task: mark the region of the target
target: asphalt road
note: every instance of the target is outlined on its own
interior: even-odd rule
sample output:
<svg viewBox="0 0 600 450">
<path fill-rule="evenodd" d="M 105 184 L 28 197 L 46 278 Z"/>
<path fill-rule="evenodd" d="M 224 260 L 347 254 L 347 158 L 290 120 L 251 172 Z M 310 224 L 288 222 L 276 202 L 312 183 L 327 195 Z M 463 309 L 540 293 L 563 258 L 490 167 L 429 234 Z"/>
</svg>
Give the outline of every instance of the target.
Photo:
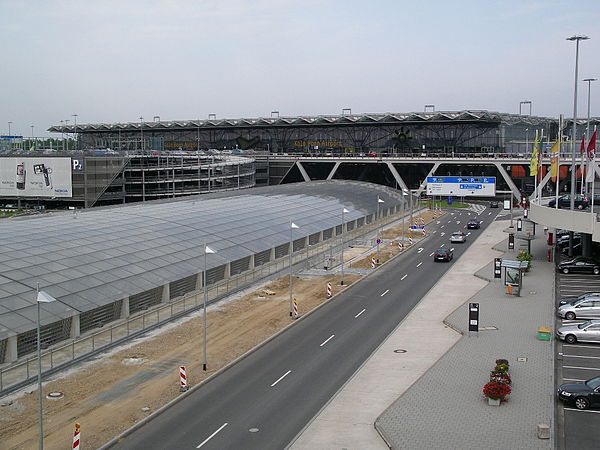
<svg viewBox="0 0 600 450">
<path fill-rule="evenodd" d="M 115 448 L 124 449 L 166 448 L 191 449 L 284 449 L 394 329 L 452 264 L 460 264 L 459 258 L 473 240 L 495 217 L 496 211 L 485 210 L 478 218 L 483 220 L 481 230 L 464 230 L 466 221 L 477 216 L 466 211 L 449 213 L 427 227 L 430 236 L 343 293 L 249 356 L 122 440 Z M 442 245 L 455 248 L 452 263 L 434 263 L 432 253 Z M 460 229 L 470 234 L 465 244 L 449 244 L 449 234 Z"/>
<path fill-rule="evenodd" d="M 571 406 L 566 406 L 557 400 L 556 421 L 557 448 L 566 450 L 573 449 L 583 450 L 600 448 L 600 410 L 578 410 Z M 557 389 L 560 384 L 581 382 L 600 375 L 600 345 L 591 343 L 583 343 L 569 344 L 557 339 L 556 344 L 556 374 Z M 577 274 L 562 274 L 557 272 L 558 295 L 556 301 L 557 306 L 560 298 L 569 297 L 575 297 L 587 292 L 600 292 L 600 276 Z M 555 327 L 570 324 L 580 323 L 586 320 L 567 320 L 557 317 Z"/>
</svg>

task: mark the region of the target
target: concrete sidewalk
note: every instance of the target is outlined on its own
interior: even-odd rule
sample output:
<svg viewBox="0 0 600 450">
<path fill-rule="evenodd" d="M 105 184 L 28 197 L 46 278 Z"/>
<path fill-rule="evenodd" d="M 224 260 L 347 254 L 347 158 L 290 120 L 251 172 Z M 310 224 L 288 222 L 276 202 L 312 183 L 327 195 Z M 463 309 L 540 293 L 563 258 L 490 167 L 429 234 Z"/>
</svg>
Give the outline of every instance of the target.
<svg viewBox="0 0 600 450">
<path fill-rule="evenodd" d="M 292 445 L 290 449 L 388 449 L 379 432 L 392 448 L 420 449 L 441 448 L 447 449 L 490 448 L 549 449 L 552 442 L 536 439 L 537 423 L 551 424 L 553 397 L 552 342 L 537 340 L 537 327 L 553 327 L 553 265 L 545 260 L 545 240 L 539 237 L 532 242 L 533 269 L 524 277 L 522 297 L 507 296 L 502 280 L 492 280 L 492 260 L 505 252 L 492 248 L 497 244 L 506 249 L 504 229 L 509 225 L 507 220 L 492 223 L 414 309 L 354 376 L 319 414 Z M 489 407 L 481 392 L 498 357 L 509 359 L 514 392 L 500 407 Z M 497 330 L 468 334 L 468 301 L 480 302 L 480 326 L 494 326 Z M 516 252 L 510 252 L 505 258 L 514 260 Z M 528 358 L 526 362 L 517 362 L 520 357 Z"/>
</svg>

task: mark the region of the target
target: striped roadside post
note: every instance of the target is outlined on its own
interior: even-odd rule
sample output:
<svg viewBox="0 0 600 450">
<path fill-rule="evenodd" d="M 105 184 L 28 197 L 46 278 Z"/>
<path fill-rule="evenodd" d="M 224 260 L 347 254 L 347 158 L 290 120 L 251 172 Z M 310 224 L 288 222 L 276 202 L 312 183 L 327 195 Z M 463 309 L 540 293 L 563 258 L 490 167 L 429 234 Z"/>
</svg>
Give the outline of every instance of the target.
<svg viewBox="0 0 600 450">
<path fill-rule="evenodd" d="M 72 450 L 79 450 L 80 448 L 80 424 L 76 422 L 75 426 L 75 430 L 73 436 Z"/>
<path fill-rule="evenodd" d="M 186 370 L 185 366 L 181 366 L 179 367 L 180 381 L 180 392 L 184 392 L 188 390 L 188 388 Z"/>
<path fill-rule="evenodd" d="M 412 237 L 410 237 L 408 238 L 409 244 L 409 246 L 412 246 L 413 242 Z"/>
<path fill-rule="evenodd" d="M 373 257 L 371 259 L 371 268 L 374 269 L 376 265 L 376 259 L 377 258 Z"/>
<path fill-rule="evenodd" d="M 425 228 L 423 228 L 422 231 L 423 236 L 425 236 L 426 235 Z"/>
<path fill-rule="evenodd" d="M 298 316 L 298 307 L 297 300 L 294 296 L 293 301 L 293 310 L 294 318 L 297 318 Z"/>
<path fill-rule="evenodd" d="M 327 296 L 328 298 L 332 297 L 332 286 L 330 282 L 328 282 L 327 285 L 327 290 L 326 288 Z"/>
<path fill-rule="evenodd" d="M 398 247 L 402 252 L 403 248 L 403 244 L 402 242 L 398 242 Z"/>
</svg>

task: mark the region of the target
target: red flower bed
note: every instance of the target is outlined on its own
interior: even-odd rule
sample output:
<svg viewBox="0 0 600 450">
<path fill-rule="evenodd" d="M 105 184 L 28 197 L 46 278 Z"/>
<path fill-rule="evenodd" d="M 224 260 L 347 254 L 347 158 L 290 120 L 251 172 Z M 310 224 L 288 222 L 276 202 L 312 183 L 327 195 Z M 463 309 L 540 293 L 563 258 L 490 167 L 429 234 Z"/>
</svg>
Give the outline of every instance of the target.
<svg viewBox="0 0 600 450">
<path fill-rule="evenodd" d="M 494 399 L 499 399 L 503 400 L 505 397 L 511 393 L 511 387 L 507 383 L 498 381 L 490 381 L 484 386 L 483 391 L 483 395 L 488 398 Z"/>
</svg>

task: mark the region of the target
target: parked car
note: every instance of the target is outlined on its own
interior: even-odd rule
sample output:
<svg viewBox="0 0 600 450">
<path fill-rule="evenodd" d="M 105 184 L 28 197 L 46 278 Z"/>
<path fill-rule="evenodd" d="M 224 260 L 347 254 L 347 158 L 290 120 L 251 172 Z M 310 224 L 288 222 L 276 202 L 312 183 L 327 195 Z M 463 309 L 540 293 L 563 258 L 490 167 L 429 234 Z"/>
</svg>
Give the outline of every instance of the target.
<svg viewBox="0 0 600 450">
<path fill-rule="evenodd" d="M 587 257 L 580 256 L 564 261 L 558 264 L 558 270 L 565 274 L 574 273 L 587 273 L 596 275 L 600 274 L 600 263 L 593 259 Z"/>
<path fill-rule="evenodd" d="M 569 242 L 569 235 L 567 234 L 568 235 L 563 235 L 557 238 L 557 246 L 560 247 L 568 246 Z M 573 236 L 573 243 L 580 243 L 581 241 L 581 233 L 577 232 L 575 232 Z"/>
<path fill-rule="evenodd" d="M 574 207 L 577 209 L 583 209 L 588 208 L 589 204 L 589 200 L 581 194 L 576 194 L 574 201 Z M 558 208 L 570 208 L 571 197 L 569 193 L 558 197 Z M 552 199 L 548 204 L 549 207 L 556 207 L 556 199 Z"/>
<path fill-rule="evenodd" d="M 600 292 L 589 292 L 591 293 L 586 293 L 582 294 L 575 298 L 562 298 L 559 303 L 559 305 L 564 305 L 568 303 L 572 303 L 578 300 L 582 300 L 588 298 L 598 298 L 600 301 Z"/>
<path fill-rule="evenodd" d="M 557 315 L 568 320 L 581 319 L 600 319 L 600 298 L 596 297 L 586 297 L 586 298 L 573 301 L 560 306 L 557 310 Z"/>
<path fill-rule="evenodd" d="M 600 343 L 600 320 L 590 320 L 582 323 L 563 326 L 556 331 L 557 338 L 571 344 L 578 342 Z"/>
<path fill-rule="evenodd" d="M 573 405 L 578 409 L 582 410 L 587 408 L 600 406 L 600 376 L 598 377 L 592 378 L 584 382 L 563 384 L 559 387 L 557 392 L 559 400 L 563 401 L 566 405 Z"/>
<path fill-rule="evenodd" d="M 479 229 L 480 227 L 480 223 L 478 220 L 472 219 L 473 220 L 469 220 L 467 224 L 467 229 Z"/>
<path fill-rule="evenodd" d="M 462 243 L 466 242 L 466 235 L 461 231 L 456 231 L 455 233 L 454 231 L 450 237 L 450 242 L 455 243 Z"/>
<path fill-rule="evenodd" d="M 578 256 L 582 254 L 582 252 L 583 246 L 581 242 L 578 242 L 573 245 L 572 250 L 573 251 L 572 255 L 574 256 Z M 560 246 L 559 245 L 560 251 L 563 255 L 568 256 L 569 250 L 568 241 L 567 244 Z"/>
<path fill-rule="evenodd" d="M 496 200 L 492 201 L 491 200 L 489 207 L 492 208 L 498 208 L 499 206 L 499 205 L 498 201 L 494 201 Z"/>
<path fill-rule="evenodd" d="M 448 262 L 452 260 L 453 258 L 453 252 L 451 249 L 445 248 L 440 248 L 434 252 L 434 261 L 444 261 Z"/>
</svg>

